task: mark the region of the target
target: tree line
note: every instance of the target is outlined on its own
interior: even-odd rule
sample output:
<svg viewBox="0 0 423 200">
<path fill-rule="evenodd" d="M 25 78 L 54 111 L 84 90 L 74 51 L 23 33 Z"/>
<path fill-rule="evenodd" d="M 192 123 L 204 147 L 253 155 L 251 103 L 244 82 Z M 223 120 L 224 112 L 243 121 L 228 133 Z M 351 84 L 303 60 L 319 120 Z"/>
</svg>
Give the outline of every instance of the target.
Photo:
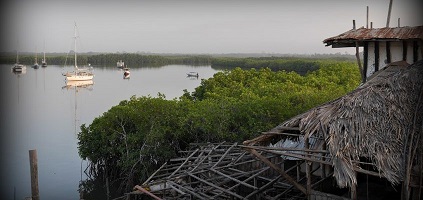
<svg viewBox="0 0 423 200">
<path fill-rule="evenodd" d="M 283 70 L 289 72 L 294 71 L 301 75 L 317 70 L 320 66 L 319 62 L 324 60 L 331 61 L 345 62 L 354 60 L 349 57 L 341 57 L 335 54 L 333 57 L 323 57 L 325 58 L 312 57 L 308 58 L 304 57 L 295 57 L 291 56 L 277 57 L 273 56 L 267 57 L 249 57 L 245 58 L 229 57 L 223 57 L 208 55 L 148 55 L 133 53 L 109 53 L 105 54 L 84 54 L 78 55 L 78 65 L 86 65 L 90 64 L 95 67 L 97 66 L 106 67 L 116 67 L 116 62 L 120 60 L 124 61 L 126 66 L 133 68 L 157 66 L 162 66 L 172 64 L 197 65 L 210 65 L 215 69 L 233 69 L 237 67 L 244 69 L 261 68 L 265 67 L 270 69 L 273 71 L 281 71 Z M 49 65 L 74 65 L 73 53 L 72 51 L 67 54 L 56 54 L 45 57 Z M 0 56 L 0 63 L 7 64 L 12 64 L 16 62 L 16 56 L 11 54 Z M 27 54 L 20 56 L 20 63 L 28 65 L 32 65 L 35 60 L 35 55 L 30 55 Z M 40 55 L 38 59 L 41 63 Z"/>
<path fill-rule="evenodd" d="M 109 53 L 107 54 L 93 54 L 95 55 L 86 54 L 78 55 L 77 60 L 78 64 L 82 64 L 86 65 L 90 64 L 94 66 L 111 67 L 116 67 L 117 61 L 121 60 L 125 62 L 125 65 L 136 68 L 138 67 L 151 66 L 162 66 L 172 64 L 199 65 L 210 65 L 211 61 L 211 56 L 203 55 L 177 55 L 173 56 L 169 55 L 168 56 L 156 55 L 147 55 L 131 53 L 115 54 Z M 74 65 L 73 51 L 68 54 L 50 56 L 46 56 L 47 64 L 54 65 Z M 23 55 L 19 57 L 19 62 L 23 64 L 30 65 L 34 64 L 35 60 L 35 55 Z M 7 64 L 12 64 L 16 62 L 16 56 L 12 55 L 2 55 L 0 58 L 0 63 Z M 38 62 L 41 62 L 41 58 L 42 57 L 38 56 Z"/>
<path fill-rule="evenodd" d="M 281 71 L 274 71 L 266 67 L 259 67 L 246 70 L 237 68 L 216 73 L 213 77 L 206 80 L 202 80 L 200 85 L 191 92 L 185 90 L 182 96 L 168 101 L 163 93 L 156 97 L 146 96 L 138 97 L 134 96 L 121 102 L 93 120 L 91 124 L 83 124 L 78 135 L 78 148 L 80 157 L 87 160 L 91 163 L 90 174 L 94 177 L 108 177 L 121 187 L 125 191 L 129 191 L 134 185 L 142 182 L 167 160 L 176 156 L 178 151 L 186 149 L 191 142 L 241 142 L 258 136 L 262 131 L 266 131 L 276 126 L 286 120 L 311 108 L 342 96 L 356 88 L 360 82 L 360 76 L 356 63 L 345 61 L 320 60 L 315 62 L 317 70 L 309 72 L 303 76 L 295 72 Z"/>
</svg>

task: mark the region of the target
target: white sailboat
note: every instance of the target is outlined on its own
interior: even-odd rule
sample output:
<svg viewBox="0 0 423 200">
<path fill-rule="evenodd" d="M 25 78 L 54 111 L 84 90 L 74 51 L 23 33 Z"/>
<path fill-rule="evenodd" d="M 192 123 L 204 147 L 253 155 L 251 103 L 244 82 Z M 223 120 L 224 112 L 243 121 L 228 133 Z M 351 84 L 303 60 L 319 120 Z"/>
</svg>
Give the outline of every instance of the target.
<svg viewBox="0 0 423 200">
<path fill-rule="evenodd" d="M 41 66 L 43 67 L 47 67 L 47 62 L 45 56 L 45 43 L 44 41 L 43 53 L 43 57 Z"/>
<path fill-rule="evenodd" d="M 75 22 L 74 33 L 74 71 L 63 74 L 66 78 L 67 81 L 81 81 L 92 80 L 94 76 L 94 75 L 91 70 L 92 69 L 82 68 L 78 68 L 77 63 L 77 58 L 76 41 L 77 37 L 76 32 L 76 24 Z"/>
<path fill-rule="evenodd" d="M 32 67 L 32 68 L 37 69 L 39 68 L 38 59 L 37 54 L 37 50 L 36 48 L 35 57 L 35 61 L 33 66 Z"/>
<path fill-rule="evenodd" d="M 26 73 L 26 66 L 22 64 L 19 63 L 19 51 L 17 50 L 16 62 L 14 66 L 12 67 L 12 71 L 18 73 Z"/>
</svg>

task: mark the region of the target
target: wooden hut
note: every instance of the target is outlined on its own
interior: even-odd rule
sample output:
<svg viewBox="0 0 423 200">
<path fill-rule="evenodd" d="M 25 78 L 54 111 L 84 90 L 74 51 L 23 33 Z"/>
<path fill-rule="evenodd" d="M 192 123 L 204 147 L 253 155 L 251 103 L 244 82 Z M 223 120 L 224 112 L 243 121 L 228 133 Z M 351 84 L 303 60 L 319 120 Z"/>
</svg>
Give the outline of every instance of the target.
<svg viewBox="0 0 423 200">
<path fill-rule="evenodd" d="M 389 27 L 381 28 L 366 28 L 362 27 L 358 29 L 354 28 L 346 32 L 336 36 L 328 38 L 323 41 L 328 46 L 332 46 L 332 48 L 355 47 L 363 47 L 363 67 L 362 69 L 363 83 L 374 73 L 384 68 L 392 63 L 403 61 L 402 64 L 412 64 L 423 58 L 423 26 L 417 26 L 415 27 L 397 27 L 393 28 Z"/>
<path fill-rule="evenodd" d="M 423 125 L 423 59 L 407 67 L 391 66 L 383 69 L 372 79 L 361 86 L 351 93 L 301 114 L 286 121 L 272 130 L 252 140 L 245 141 L 246 148 L 256 156 L 255 149 L 288 157 L 294 157 L 306 161 L 305 171 L 308 183 L 297 187 L 311 198 L 317 195 L 313 193 L 314 188 L 310 184 L 315 179 L 323 179 L 329 174 L 334 177 L 339 188 L 350 188 L 350 199 L 357 199 L 357 186 L 368 183 L 358 180 L 360 174 L 378 177 L 397 187 L 401 192 L 401 199 L 422 199 Z M 298 144 L 296 148 L 287 148 L 285 141 L 291 141 Z M 318 167 L 321 172 L 319 178 L 312 172 Z M 369 188 L 367 192 L 375 189 Z"/>
</svg>

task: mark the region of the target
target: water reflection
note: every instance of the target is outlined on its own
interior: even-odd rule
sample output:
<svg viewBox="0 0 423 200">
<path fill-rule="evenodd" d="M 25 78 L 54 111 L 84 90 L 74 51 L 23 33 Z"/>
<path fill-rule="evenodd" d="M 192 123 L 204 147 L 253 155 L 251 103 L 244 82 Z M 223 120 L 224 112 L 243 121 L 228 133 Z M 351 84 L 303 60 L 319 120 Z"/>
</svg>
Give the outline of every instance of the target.
<svg viewBox="0 0 423 200">
<path fill-rule="evenodd" d="M 19 104 L 20 98 L 19 99 L 20 93 L 20 81 L 21 75 L 27 74 L 26 73 L 26 69 L 21 71 L 14 71 L 12 68 L 11 72 L 15 75 L 16 75 L 17 79 L 16 77 L 17 81 L 15 82 L 17 82 L 16 87 L 17 91 L 16 89 L 17 93 L 17 104 Z"/>
<path fill-rule="evenodd" d="M 86 80 L 84 81 L 67 81 L 65 86 L 62 87 L 62 89 L 67 89 L 67 90 L 71 89 L 75 89 L 75 91 L 82 89 L 86 89 L 91 91 L 92 89 L 93 84 L 94 84 L 93 80 Z"/>
</svg>

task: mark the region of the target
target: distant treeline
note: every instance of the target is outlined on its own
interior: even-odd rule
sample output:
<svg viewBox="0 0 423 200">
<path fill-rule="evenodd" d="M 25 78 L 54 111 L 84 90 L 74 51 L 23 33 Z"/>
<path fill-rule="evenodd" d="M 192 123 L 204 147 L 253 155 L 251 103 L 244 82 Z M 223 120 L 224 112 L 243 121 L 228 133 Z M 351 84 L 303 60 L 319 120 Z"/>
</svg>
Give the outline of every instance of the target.
<svg viewBox="0 0 423 200">
<path fill-rule="evenodd" d="M 225 57 L 220 58 L 214 58 L 212 61 L 211 66 L 216 69 L 222 68 L 223 69 L 233 69 L 237 67 L 248 70 L 253 68 L 257 69 L 264 68 L 268 68 L 274 71 L 284 71 L 289 72 L 293 71 L 301 75 L 304 75 L 308 73 L 319 69 L 319 62 L 323 60 L 346 61 L 352 61 L 352 59 L 348 57 L 343 57 L 323 58 L 325 59 L 319 58 L 293 57 L 255 57 L 243 58 Z"/>
<path fill-rule="evenodd" d="M 184 55 L 180 54 L 172 55 L 164 55 L 156 54 L 150 55 L 134 53 L 109 53 L 105 54 L 84 54 L 78 55 L 78 65 L 84 65 L 91 64 L 92 66 L 111 67 L 116 67 L 116 62 L 120 60 L 124 61 L 126 66 L 133 68 L 157 66 L 162 66 L 172 64 L 197 65 L 210 65 L 215 69 L 233 69 L 237 67 L 244 69 L 254 69 L 268 68 L 274 71 L 284 71 L 289 72 L 293 71 L 301 75 L 305 75 L 309 72 L 315 71 L 319 69 L 319 62 L 323 60 L 342 61 L 354 61 L 353 57 L 346 55 L 341 55 L 333 54 L 331 58 L 329 55 L 302 56 L 288 56 L 278 57 L 274 56 L 266 57 L 226 57 L 207 55 Z M 50 65 L 74 65 L 73 51 L 68 54 L 54 54 L 46 57 L 47 63 Z M 16 56 L 12 54 L 0 55 L 0 63 L 7 64 L 12 64 L 16 62 Z M 35 55 L 30 55 L 27 54 L 20 56 L 20 63 L 28 65 L 32 65 L 35 59 Z M 39 55 L 38 61 L 40 64 L 41 58 Z"/>
<path fill-rule="evenodd" d="M 211 56 L 205 55 L 178 55 L 172 56 L 150 55 L 137 54 L 133 53 L 115 54 L 109 53 L 111 54 L 104 54 L 90 55 L 84 54 L 77 57 L 77 61 L 79 65 L 85 65 L 90 64 L 94 66 L 111 67 L 116 67 L 117 61 L 121 60 L 126 63 L 124 64 L 134 68 L 148 66 L 160 66 L 172 64 L 200 65 L 211 65 Z M 64 54 L 62 55 L 46 56 L 47 63 L 50 65 L 74 65 L 74 59 L 72 51 L 69 55 Z M 35 55 L 23 55 L 19 57 L 19 62 L 23 64 L 30 65 L 34 64 L 35 60 Z M 5 64 L 12 64 L 16 62 L 16 55 L 2 55 L 0 58 L 0 63 Z M 38 55 L 38 61 L 40 64 L 42 58 Z"/>
<path fill-rule="evenodd" d="M 146 55 L 130 53 L 126 53 L 122 54 L 102 54 L 90 56 L 88 58 L 88 63 L 91 63 L 92 65 L 111 66 L 116 66 L 116 62 L 120 60 L 124 61 L 126 66 L 132 67 L 155 66 L 161 66 L 171 64 L 175 64 L 198 65 L 209 65 L 211 62 L 211 56 L 203 55 L 182 55 L 172 56 L 150 55 Z"/>
</svg>

